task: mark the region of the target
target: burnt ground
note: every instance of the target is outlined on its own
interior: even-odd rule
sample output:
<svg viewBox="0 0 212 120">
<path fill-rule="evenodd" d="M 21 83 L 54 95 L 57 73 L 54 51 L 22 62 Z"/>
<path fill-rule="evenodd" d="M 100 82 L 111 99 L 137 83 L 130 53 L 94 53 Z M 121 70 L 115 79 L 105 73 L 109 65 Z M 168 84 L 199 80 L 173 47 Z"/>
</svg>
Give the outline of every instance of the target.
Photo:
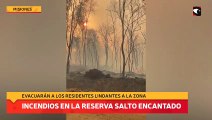
<svg viewBox="0 0 212 120">
<path fill-rule="evenodd" d="M 109 74 L 101 73 L 101 71 L 96 70 L 96 72 L 90 72 L 91 70 L 85 73 L 77 72 L 72 72 L 67 78 L 67 82 L 66 86 L 68 91 L 88 91 L 107 92 L 145 92 L 146 90 L 146 82 L 145 78 L 134 77 L 132 76 L 124 78 L 119 77 L 115 77 L 115 75 L 111 73 Z"/>
<path fill-rule="evenodd" d="M 74 92 L 87 92 L 91 91 L 100 92 L 145 92 L 146 90 L 146 82 L 145 77 L 140 76 L 140 75 L 133 74 L 127 75 L 129 76 L 125 78 L 121 78 L 119 74 L 106 71 L 99 71 L 93 70 L 95 71 L 79 72 L 71 72 L 67 77 L 67 91 Z M 146 120 L 146 115 L 144 114 L 67 114 L 67 120 Z"/>
</svg>

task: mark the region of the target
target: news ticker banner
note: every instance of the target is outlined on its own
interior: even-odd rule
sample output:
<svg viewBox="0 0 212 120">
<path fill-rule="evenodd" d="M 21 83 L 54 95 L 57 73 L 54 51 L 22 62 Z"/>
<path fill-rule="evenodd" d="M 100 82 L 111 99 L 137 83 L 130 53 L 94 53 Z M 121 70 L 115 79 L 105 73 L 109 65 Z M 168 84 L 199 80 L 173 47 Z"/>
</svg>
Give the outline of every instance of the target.
<svg viewBox="0 0 212 120">
<path fill-rule="evenodd" d="M 188 92 L 7 92 L 7 113 L 12 114 L 55 114 L 78 113 L 120 113 L 140 113 L 147 114 L 151 113 L 174 114 L 188 114 Z"/>
<path fill-rule="evenodd" d="M 42 11 L 42 7 L 40 6 L 6 6 L 6 12 L 9 13 L 41 13 Z"/>
</svg>

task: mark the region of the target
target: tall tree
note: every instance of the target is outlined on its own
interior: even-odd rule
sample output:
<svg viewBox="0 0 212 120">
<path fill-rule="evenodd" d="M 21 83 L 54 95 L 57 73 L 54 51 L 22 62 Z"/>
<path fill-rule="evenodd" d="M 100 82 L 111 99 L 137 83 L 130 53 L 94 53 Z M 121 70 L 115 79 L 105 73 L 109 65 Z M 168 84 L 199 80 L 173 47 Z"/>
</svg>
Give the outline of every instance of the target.
<svg viewBox="0 0 212 120">
<path fill-rule="evenodd" d="M 122 77 L 125 77 L 125 71 L 126 63 L 125 58 L 126 60 L 125 55 L 125 53 L 124 46 L 126 34 L 124 33 L 126 33 L 125 22 L 125 17 L 126 11 L 125 13 L 126 8 L 126 4 L 127 0 L 119 0 L 118 11 L 119 17 L 121 24 L 121 34 L 122 38 L 121 42 L 121 46 L 122 60 L 122 65 L 123 63 L 122 68 Z"/>
<path fill-rule="evenodd" d="M 127 60 L 129 71 L 130 72 L 134 71 L 133 70 L 133 65 L 135 61 L 135 53 L 137 48 L 138 50 L 138 45 L 138 44 L 140 44 L 135 42 L 139 39 L 141 39 L 139 35 L 141 30 L 142 28 L 142 24 L 144 23 L 142 19 L 143 18 L 145 14 L 144 13 L 144 9 L 143 1 L 139 0 L 130 0 L 129 2 L 129 6 L 128 11 L 129 15 L 127 19 L 128 36 L 128 56 Z"/>
<path fill-rule="evenodd" d="M 116 28 L 117 23 L 117 19 L 116 14 L 112 11 L 116 10 L 116 1 L 111 1 L 111 2 L 108 7 L 108 10 L 111 22 L 111 29 L 112 33 L 111 37 L 113 49 L 112 54 L 112 60 L 113 58 L 112 63 L 112 68 L 114 68 L 114 61 L 115 63 L 115 71 L 117 70 L 118 64 L 118 47 L 117 32 L 117 26 Z"/>
<path fill-rule="evenodd" d="M 67 54 L 67 58 L 66 73 L 69 73 L 70 69 L 70 64 L 72 49 L 73 40 L 75 32 L 77 25 L 76 17 L 75 16 L 77 4 L 77 0 L 67 0 L 66 3 L 66 16 L 67 28 L 66 35 L 67 33 L 66 37 L 67 49 L 68 53 Z"/>
<path fill-rule="evenodd" d="M 111 28 L 108 24 L 104 24 L 104 23 L 100 25 L 99 28 L 99 32 L 102 37 L 103 42 L 104 46 L 105 50 L 104 48 L 105 54 L 105 66 L 108 67 L 108 63 L 109 53 L 109 41 L 111 33 Z"/>
<path fill-rule="evenodd" d="M 117 14 L 115 15 L 117 16 L 119 21 L 120 21 L 121 39 L 121 43 L 120 48 L 121 56 L 120 61 L 121 59 L 123 60 L 119 62 L 123 65 L 120 68 L 122 69 L 121 74 L 122 72 L 122 77 L 125 77 L 126 67 L 127 65 L 128 67 L 128 71 L 131 72 L 133 71 L 133 67 L 138 58 L 137 53 L 136 53 L 141 46 L 141 36 L 139 32 L 142 30 L 143 23 L 145 23 L 144 15 L 145 7 L 145 0 L 118 0 L 117 2 L 113 2 L 113 6 L 111 10 L 110 8 L 109 11 L 112 11 Z M 117 8 L 116 6 L 117 4 Z"/>
<path fill-rule="evenodd" d="M 77 8 L 77 20 L 79 27 L 80 25 L 81 31 L 82 45 L 83 59 L 83 63 L 85 67 L 87 64 L 86 57 L 87 59 L 86 51 L 87 45 L 86 47 L 87 43 L 86 37 L 87 35 L 87 26 L 89 17 L 92 12 L 94 12 L 94 8 L 95 4 L 94 0 L 80 0 L 80 3 L 78 7 Z"/>
<path fill-rule="evenodd" d="M 88 62 L 92 64 L 90 66 L 93 68 L 97 68 L 98 70 L 99 66 L 99 56 L 98 51 L 99 47 L 99 43 L 96 31 L 93 29 L 88 29 L 87 37 L 88 45 L 87 43 L 88 47 L 88 52 L 89 50 L 88 55 L 88 59 L 90 59 L 90 62 Z"/>
</svg>

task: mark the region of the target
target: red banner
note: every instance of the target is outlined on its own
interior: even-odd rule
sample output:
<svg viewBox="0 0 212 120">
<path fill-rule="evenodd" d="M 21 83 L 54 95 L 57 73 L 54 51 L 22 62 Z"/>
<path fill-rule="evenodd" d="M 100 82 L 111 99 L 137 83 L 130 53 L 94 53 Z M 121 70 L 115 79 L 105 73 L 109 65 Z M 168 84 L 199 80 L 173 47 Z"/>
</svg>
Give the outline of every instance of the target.
<svg viewBox="0 0 212 120">
<path fill-rule="evenodd" d="M 169 113 L 176 114 L 178 113 L 183 114 L 187 114 L 188 112 L 188 100 L 18 100 L 14 103 L 9 100 L 7 100 L 7 113 L 12 114 L 56 114 L 77 113 L 145 113 Z"/>
</svg>

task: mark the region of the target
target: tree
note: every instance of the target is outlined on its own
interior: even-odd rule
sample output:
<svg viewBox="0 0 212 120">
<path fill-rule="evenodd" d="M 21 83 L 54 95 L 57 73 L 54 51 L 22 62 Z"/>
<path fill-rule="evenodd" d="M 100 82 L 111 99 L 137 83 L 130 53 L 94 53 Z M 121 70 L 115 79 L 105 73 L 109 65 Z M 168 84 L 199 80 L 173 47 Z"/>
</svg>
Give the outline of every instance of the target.
<svg viewBox="0 0 212 120">
<path fill-rule="evenodd" d="M 108 10 L 111 22 L 111 29 L 112 33 L 111 37 L 113 49 L 112 54 L 112 59 L 113 57 L 112 64 L 112 68 L 114 68 L 114 60 L 115 62 L 115 70 L 117 70 L 118 60 L 118 47 L 117 32 L 116 34 L 117 30 L 116 31 L 117 27 L 116 29 L 117 22 L 117 18 L 115 13 L 113 12 L 116 8 L 116 1 L 111 1 L 110 6 L 109 4 Z"/>
<path fill-rule="evenodd" d="M 133 67 L 138 58 L 137 53 L 139 48 L 140 50 L 141 46 L 141 35 L 139 35 L 139 33 L 142 29 L 142 26 L 145 21 L 144 17 L 145 15 L 145 0 L 118 0 L 117 2 L 113 2 L 111 6 L 113 6 L 108 10 L 111 12 L 115 13 L 115 14 L 120 22 L 121 30 L 121 41 L 120 50 L 122 57 L 121 55 L 120 61 L 121 59 L 123 60 L 119 62 L 122 64 L 122 67 L 120 67 L 122 70 L 122 77 L 125 77 L 126 67 L 127 65 L 128 67 L 128 71 L 131 72 L 133 71 Z M 113 17 L 115 15 L 109 15 Z M 112 22 L 113 24 L 113 19 Z"/>
<path fill-rule="evenodd" d="M 94 8 L 95 4 L 94 0 L 81 0 L 77 8 L 77 15 L 76 13 L 77 18 L 77 22 L 81 29 L 82 46 L 83 50 L 82 49 L 83 53 L 83 63 L 85 67 L 87 64 L 86 57 L 87 59 L 86 52 L 87 54 L 86 50 L 87 44 L 86 38 L 87 34 L 87 27 L 88 19 L 91 13 L 94 12 Z"/>
<path fill-rule="evenodd" d="M 93 68 L 97 68 L 98 70 L 99 66 L 99 56 L 98 52 L 99 44 L 97 34 L 95 30 L 93 29 L 88 29 L 87 34 L 87 39 L 88 43 L 87 44 L 89 53 L 88 58 L 88 59 L 90 58 L 91 67 Z"/>
<path fill-rule="evenodd" d="M 104 46 L 105 50 L 104 48 L 105 54 L 105 66 L 108 67 L 108 63 L 109 53 L 109 41 L 111 33 L 111 27 L 107 24 L 101 24 L 99 27 L 99 32 L 102 37 L 103 42 Z"/>
<path fill-rule="evenodd" d="M 128 29 L 128 53 L 128 58 L 126 59 L 128 64 L 129 72 L 132 72 L 133 70 L 133 66 L 135 58 L 136 60 L 135 53 L 137 52 L 136 49 L 139 49 L 138 46 L 139 43 L 136 43 L 136 42 L 139 38 L 139 36 L 140 32 L 142 28 L 141 28 L 143 23 L 144 23 L 142 19 L 143 18 L 145 14 L 144 13 L 144 6 L 143 1 L 139 0 L 130 0 L 129 3 L 128 13 L 129 13 L 127 20 L 126 25 Z M 142 55 L 141 57 L 143 57 Z M 143 63 L 143 60 L 142 61 Z"/>
<path fill-rule="evenodd" d="M 66 33 L 67 31 L 66 35 L 67 33 L 66 39 L 67 43 L 66 41 L 67 45 L 66 43 L 68 53 L 67 54 L 67 60 L 66 69 L 66 73 L 69 73 L 70 69 L 70 64 L 71 56 L 72 48 L 73 40 L 75 32 L 77 25 L 75 14 L 77 5 L 77 1 L 75 0 L 67 0 L 66 3 L 66 16 L 67 28 Z"/>
<path fill-rule="evenodd" d="M 125 12 L 126 8 L 126 4 L 127 0 L 119 0 L 118 11 L 119 17 L 121 24 L 121 34 L 122 38 L 121 43 L 121 47 L 122 61 L 122 77 L 125 77 L 125 71 L 126 63 L 125 58 L 126 60 L 125 55 L 124 46 L 126 34 L 124 33 L 126 33 L 125 22 L 125 14 L 126 14 Z"/>
</svg>

